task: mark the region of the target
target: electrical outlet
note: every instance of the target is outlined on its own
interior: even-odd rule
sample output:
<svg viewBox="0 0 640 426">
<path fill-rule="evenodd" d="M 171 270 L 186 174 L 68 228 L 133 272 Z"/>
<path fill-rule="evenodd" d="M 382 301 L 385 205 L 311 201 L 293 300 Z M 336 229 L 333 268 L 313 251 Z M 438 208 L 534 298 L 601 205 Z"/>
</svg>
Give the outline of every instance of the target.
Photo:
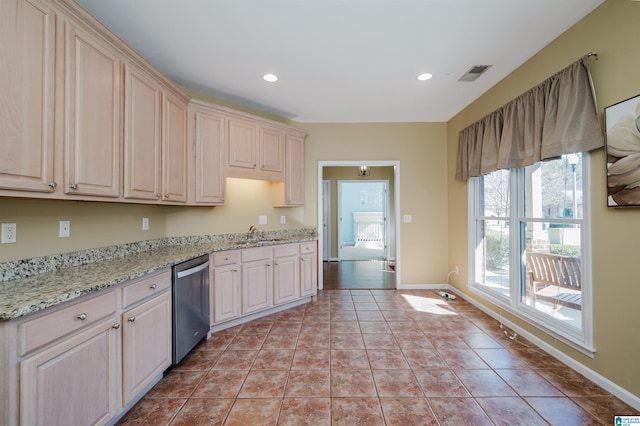
<svg viewBox="0 0 640 426">
<path fill-rule="evenodd" d="M 14 223 L 3 223 L 1 233 L 1 244 L 10 243 L 15 243 L 17 239 L 17 225 Z"/>
<path fill-rule="evenodd" d="M 142 220 L 142 230 L 144 231 L 149 230 L 149 218 L 143 217 Z"/>
<path fill-rule="evenodd" d="M 63 238 L 70 237 L 70 221 L 59 221 L 59 238 Z"/>
<path fill-rule="evenodd" d="M 284 225 L 285 223 L 286 225 L 286 216 L 282 215 L 280 219 L 280 223 Z"/>
</svg>

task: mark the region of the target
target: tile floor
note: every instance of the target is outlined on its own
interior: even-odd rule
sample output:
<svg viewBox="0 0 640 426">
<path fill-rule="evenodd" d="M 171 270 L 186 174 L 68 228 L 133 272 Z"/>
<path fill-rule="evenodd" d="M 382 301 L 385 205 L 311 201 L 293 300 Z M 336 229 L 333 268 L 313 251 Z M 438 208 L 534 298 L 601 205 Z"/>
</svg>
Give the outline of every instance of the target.
<svg viewBox="0 0 640 426">
<path fill-rule="evenodd" d="M 202 343 L 181 363 L 175 367 L 120 421 L 119 425 L 346 425 L 545 425 L 613 425 L 613 415 L 636 415 L 640 413 L 559 362 L 522 340 L 511 341 L 504 335 L 497 322 L 462 299 L 446 300 L 431 291 L 362 290 L 323 290 L 312 303 L 250 322 L 216 334 L 208 341 Z"/>
</svg>

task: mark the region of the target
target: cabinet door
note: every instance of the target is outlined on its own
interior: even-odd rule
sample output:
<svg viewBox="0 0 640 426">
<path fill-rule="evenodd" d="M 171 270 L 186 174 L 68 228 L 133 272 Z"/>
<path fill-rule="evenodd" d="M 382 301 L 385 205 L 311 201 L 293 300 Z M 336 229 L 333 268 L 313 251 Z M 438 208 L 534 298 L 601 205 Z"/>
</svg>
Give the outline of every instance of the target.
<svg viewBox="0 0 640 426">
<path fill-rule="evenodd" d="M 271 262 L 268 260 L 260 260 L 258 261 L 243 263 L 242 268 L 242 314 L 246 314 L 272 306 L 272 279 Z"/>
<path fill-rule="evenodd" d="M 252 169 L 257 168 L 257 130 L 255 124 L 235 119 L 229 119 L 229 135 L 228 166 Z"/>
<path fill-rule="evenodd" d="M 274 258 L 274 279 L 273 283 L 274 293 L 274 305 L 275 305 L 299 299 L 300 288 L 299 256 L 287 256 L 289 257 Z"/>
<path fill-rule="evenodd" d="M 260 170 L 284 173 L 285 165 L 285 148 L 283 132 L 279 130 L 266 128 L 260 128 L 260 140 L 259 151 L 260 159 L 259 166 Z"/>
<path fill-rule="evenodd" d="M 0 188 L 32 191 L 51 192 L 55 186 L 53 173 L 54 151 L 53 123 L 54 111 L 55 14 L 51 9 L 38 1 L 26 0 L 1 0 L 0 5 L 0 94 L 0 179 Z"/>
<path fill-rule="evenodd" d="M 168 291 L 134 308 L 123 313 L 122 321 L 123 327 L 123 342 L 122 346 L 123 356 L 123 405 L 127 404 L 170 365 L 172 360 L 172 347 L 171 296 Z"/>
<path fill-rule="evenodd" d="M 233 264 L 213 268 L 213 288 L 211 305 L 214 310 L 212 318 L 214 323 L 220 322 L 235 318 L 240 315 L 240 282 L 239 265 Z"/>
<path fill-rule="evenodd" d="M 111 318 L 71 338 L 65 339 L 61 343 L 32 356 L 20 362 L 20 409 L 21 425 L 97 425 L 106 424 L 117 412 L 116 396 L 118 343 L 119 332 L 114 328 L 115 318 Z"/>
<path fill-rule="evenodd" d="M 109 197 L 120 197 L 120 108 L 121 64 L 117 53 L 111 50 L 107 44 L 67 20 L 65 24 L 65 135 L 66 167 L 65 172 L 65 193 Z"/>
<path fill-rule="evenodd" d="M 195 118 L 195 204 L 224 205 L 225 180 L 224 165 L 224 148 L 226 141 L 226 119 L 221 115 L 196 110 Z"/>
<path fill-rule="evenodd" d="M 125 64 L 124 143 L 124 198 L 151 200 L 158 200 L 160 196 L 161 174 L 161 111 L 162 91 L 154 80 L 135 68 Z"/>
<path fill-rule="evenodd" d="M 177 97 L 165 91 L 163 105 L 163 144 L 162 148 L 163 168 L 163 191 L 162 196 L 163 200 L 173 202 L 186 202 L 187 194 L 187 104 Z"/>
<path fill-rule="evenodd" d="M 285 178 L 284 182 L 274 182 L 272 185 L 272 195 L 274 208 L 275 207 L 303 206 L 305 202 L 305 177 L 304 154 L 304 137 L 295 135 L 286 135 L 285 138 Z"/>
<path fill-rule="evenodd" d="M 300 296 L 302 297 L 315 295 L 317 290 L 317 247 L 315 242 L 313 243 L 305 243 L 301 244 L 301 252 L 300 261 L 301 265 L 300 270 Z"/>
</svg>

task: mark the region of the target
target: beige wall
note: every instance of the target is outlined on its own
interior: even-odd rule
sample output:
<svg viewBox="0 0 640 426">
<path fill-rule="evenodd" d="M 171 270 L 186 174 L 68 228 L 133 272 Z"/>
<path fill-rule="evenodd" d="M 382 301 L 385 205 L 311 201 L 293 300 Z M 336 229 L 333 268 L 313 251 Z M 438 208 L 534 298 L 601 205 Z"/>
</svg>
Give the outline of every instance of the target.
<svg viewBox="0 0 640 426">
<path fill-rule="evenodd" d="M 640 59 L 637 43 L 640 38 L 640 3 L 626 0 L 609 0 L 541 51 L 521 67 L 448 122 L 449 262 L 461 266 L 460 275 L 453 280 L 457 288 L 473 297 L 480 299 L 467 292 L 467 184 L 454 180 L 458 132 L 468 125 L 484 116 L 576 60 L 589 51 L 597 51 L 599 61 L 590 60 L 590 66 L 597 94 L 599 112 L 602 117 L 604 107 L 636 95 L 640 92 Z M 591 155 L 591 185 L 593 302 L 594 342 L 597 352 L 592 359 L 573 350 L 508 315 L 509 319 L 636 395 L 640 395 L 640 364 L 637 360 L 640 352 L 640 335 L 637 330 L 637 306 L 640 299 L 640 287 L 635 269 L 639 258 L 637 246 L 640 239 L 640 209 L 607 209 L 606 204 L 605 150 L 598 150 Z"/>
<path fill-rule="evenodd" d="M 29 258 L 48 255 L 158 238 L 165 236 L 166 230 L 165 211 L 166 207 L 109 203 L 44 200 L 30 200 L 6 198 L 0 198 L 0 223 L 17 223 L 17 242 L 12 244 L 0 244 L 0 262 Z M 58 238 L 59 220 L 70 220 L 70 238 Z M 142 217 L 149 217 L 150 225 L 149 231 L 142 231 Z"/>
<path fill-rule="evenodd" d="M 391 166 L 379 166 L 369 167 L 370 174 L 366 177 L 358 177 L 359 166 L 329 166 L 323 168 L 323 180 L 330 180 L 330 190 L 331 194 L 330 205 L 331 209 L 330 216 L 331 244 L 330 256 L 333 258 L 338 258 L 338 189 L 337 184 L 338 180 L 351 180 L 356 181 L 379 180 L 386 180 L 388 183 L 389 199 L 389 216 L 388 220 L 389 228 L 389 258 L 395 259 L 395 227 L 396 219 L 394 201 L 394 168 Z"/>
<path fill-rule="evenodd" d="M 400 256 L 401 280 L 403 285 L 441 283 L 445 281 L 448 270 L 447 259 L 448 242 L 447 235 L 447 193 L 444 184 L 447 174 L 447 164 L 443 160 L 446 153 L 446 123 L 325 123 L 321 124 L 306 124 L 302 126 L 310 133 L 305 142 L 306 190 L 306 203 L 304 209 L 304 223 L 318 224 L 318 161 L 329 161 L 395 160 L 400 162 L 399 185 L 400 210 L 396 216 L 401 219 L 406 213 L 413 216 L 413 223 L 401 223 L 398 255 Z"/>
</svg>

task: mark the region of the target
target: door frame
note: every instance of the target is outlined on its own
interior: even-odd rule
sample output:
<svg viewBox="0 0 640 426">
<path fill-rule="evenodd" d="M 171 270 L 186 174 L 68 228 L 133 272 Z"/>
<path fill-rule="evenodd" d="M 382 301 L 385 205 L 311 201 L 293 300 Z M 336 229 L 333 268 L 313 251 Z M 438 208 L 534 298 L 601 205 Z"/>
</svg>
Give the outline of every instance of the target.
<svg viewBox="0 0 640 426">
<path fill-rule="evenodd" d="M 358 161 L 354 160 L 344 160 L 340 161 L 318 161 L 317 192 L 317 229 L 322 229 L 323 207 L 322 193 L 323 183 L 323 167 L 357 167 L 362 166 L 373 167 L 377 166 L 388 167 L 390 166 L 394 168 L 394 194 L 393 201 L 396 219 L 394 223 L 396 288 L 400 288 L 402 284 L 401 277 L 401 252 L 400 215 L 400 160 L 386 160 L 370 161 L 362 160 Z M 323 268 L 318 264 L 318 289 L 323 290 Z M 318 232 L 318 252 L 323 253 L 325 243 L 323 237 L 322 232 Z"/>
<path fill-rule="evenodd" d="M 325 242 L 324 248 L 321 252 L 323 261 L 331 261 L 330 246 L 331 248 L 331 186 L 329 180 L 323 180 L 322 185 L 322 205 L 323 205 L 321 218 L 322 224 L 321 231 L 322 229 L 322 236 Z"/>
</svg>

